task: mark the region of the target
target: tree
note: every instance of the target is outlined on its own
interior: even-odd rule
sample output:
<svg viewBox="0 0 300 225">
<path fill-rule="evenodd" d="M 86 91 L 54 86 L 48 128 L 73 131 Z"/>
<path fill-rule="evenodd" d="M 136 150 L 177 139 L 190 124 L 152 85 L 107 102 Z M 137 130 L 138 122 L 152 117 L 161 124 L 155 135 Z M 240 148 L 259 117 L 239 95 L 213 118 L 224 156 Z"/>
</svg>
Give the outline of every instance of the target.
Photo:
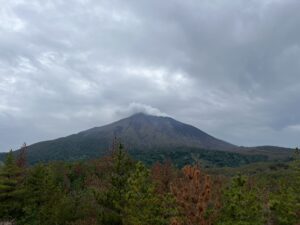
<svg viewBox="0 0 300 225">
<path fill-rule="evenodd" d="M 200 168 L 197 166 L 185 166 L 183 169 L 183 177 L 179 178 L 172 183 L 171 188 L 172 192 L 174 195 L 179 206 L 179 210 L 181 215 L 181 218 L 173 220 L 173 224 L 196 225 L 209 225 L 213 224 L 215 218 L 218 211 L 219 205 L 219 195 L 213 188 L 219 189 L 219 185 L 211 180 L 210 176 L 202 174 Z"/>
<path fill-rule="evenodd" d="M 72 212 L 74 208 L 73 199 L 68 197 L 62 190 L 62 186 L 55 182 L 55 178 L 50 166 L 41 165 L 37 165 L 31 170 L 27 176 L 25 187 L 26 207 L 24 207 L 25 215 L 22 219 L 21 224 L 40 225 L 45 225 L 60 224 L 62 225 L 66 223 L 66 221 L 71 221 L 75 216 Z"/>
<path fill-rule="evenodd" d="M 300 150 L 297 148 L 296 148 L 294 161 L 292 163 L 292 167 L 294 171 L 295 175 L 294 174 L 295 183 L 294 188 L 297 193 L 298 201 L 300 204 L 300 189 L 299 191 L 300 183 Z"/>
<path fill-rule="evenodd" d="M 128 190 L 125 196 L 126 203 L 123 212 L 123 223 L 126 225 L 165 225 L 169 224 L 171 218 L 175 212 L 174 204 L 167 194 L 164 198 L 156 196 L 154 186 L 150 179 L 149 172 L 141 162 L 138 162 L 135 167 L 134 171 L 131 175 L 128 180 Z"/>
<path fill-rule="evenodd" d="M 263 210 L 263 202 L 259 195 L 257 190 L 251 186 L 247 186 L 247 179 L 243 176 L 239 175 L 233 179 L 231 185 L 231 186 L 224 191 L 223 205 L 220 216 L 218 220 L 218 225 L 233 225 L 231 224 L 240 225 L 265 225 Z"/>
<path fill-rule="evenodd" d="M 170 188 L 171 184 L 174 180 L 176 177 L 176 171 L 171 162 L 172 161 L 165 161 L 164 163 L 160 163 L 158 162 L 153 165 L 151 169 L 151 177 L 155 184 L 155 189 L 158 194 L 163 195 L 164 195 L 170 192 Z"/>
<path fill-rule="evenodd" d="M 112 152 L 110 169 L 108 181 L 108 186 L 107 190 L 95 190 L 95 196 L 98 202 L 102 207 L 103 209 L 100 217 L 103 224 L 110 224 L 115 225 L 122 224 L 122 211 L 126 203 L 125 199 L 125 195 L 127 191 L 127 187 L 128 185 L 127 181 L 130 175 L 134 168 L 134 163 L 124 149 L 122 144 L 117 144 L 114 148 Z"/>
<path fill-rule="evenodd" d="M 270 207 L 272 214 L 271 216 L 274 223 L 281 225 L 290 225 L 299 224 L 300 220 L 300 188 L 299 190 L 300 184 L 300 153 L 298 148 L 296 148 L 293 161 L 291 164 L 292 171 L 293 173 L 289 175 L 291 183 L 288 183 L 281 181 L 280 182 L 278 190 L 272 193 L 270 197 Z"/>
<path fill-rule="evenodd" d="M 19 155 L 17 157 L 16 161 L 16 165 L 20 168 L 24 169 L 27 165 L 27 146 L 25 142 L 20 149 Z"/>
<path fill-rule="evenodd" d="M 23 191 L 22 184 L 23 180 L 21 174 L 21 170 L 16 164 L 12 151 L 7 154 L 4 164 L 4 166 L 0 168 L 0 218 L 3 219 L 9 219 L 7 220 L 15 219 L 21 216 L 22 214 Z"/>
<path fill-rule="evenodd" d="M 270 202 L 269 204 L 271 212 L 271 220 L 274 224 L 283 225 L 297 225 L 300 220 L 299 213 L 297 216 L 297 210 L 299 210 L 299 202 L 297 201 L 297 197 L 292 187 L 288 186 L 284 183 L 281 183 L 279 189 L 279 190 L 274 193 L 271 193 L 270 198 Z"/>
</svg>

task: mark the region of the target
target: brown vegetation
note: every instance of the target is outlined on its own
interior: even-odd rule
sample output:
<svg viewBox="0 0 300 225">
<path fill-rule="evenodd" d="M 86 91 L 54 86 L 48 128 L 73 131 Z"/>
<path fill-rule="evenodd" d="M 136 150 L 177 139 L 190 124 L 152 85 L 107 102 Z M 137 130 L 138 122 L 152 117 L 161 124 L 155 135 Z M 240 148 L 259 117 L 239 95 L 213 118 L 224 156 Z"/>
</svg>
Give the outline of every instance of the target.
<svg viewBox="0 0 300 225">
<path fill-rule="evenodd" d="M 217 212 L 220 207 L 219 195 L 218 190 L 220 187 L 219 182 L 213 182 L 210 176 L 201 173 L 200 167 L 196 166 L 185 166 L 182 171 L 184 176 L 176 179 L 171 185 L 171 190 L 175 197 L 177 202 L 180 209 L 181 214 L 178 218 L 173 220 L 172 223 L 174 225 L 212 225 L 215 218 Z"/>
</svg>

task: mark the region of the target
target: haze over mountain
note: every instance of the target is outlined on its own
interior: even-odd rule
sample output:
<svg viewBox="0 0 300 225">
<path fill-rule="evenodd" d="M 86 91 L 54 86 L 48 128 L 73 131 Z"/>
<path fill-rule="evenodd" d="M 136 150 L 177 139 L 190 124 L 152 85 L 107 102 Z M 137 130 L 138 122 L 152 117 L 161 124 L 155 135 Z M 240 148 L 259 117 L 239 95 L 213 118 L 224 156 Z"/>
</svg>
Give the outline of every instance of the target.
<svg viewBox="0 0 300 225">
<path fill-rule="evenodd" d="M 169 117 L 148 115 L 143 113 L 138 113 L 129 117 L 107 125 L 99 127 L 95 127 L 69 136 L 60 138 L 53 140 L 41 142 L 28 146 L 28 153 L 30 162 L 58 160 L 71 160 L 93 158 L 102 156 L 108 152 L 115 138 L 121 141 L 129 151 L 141 153 L 161 151 L 170 151 L 177 148 L 189 149 L 216 150 L 234 152 L 249 152 L 250 148 L 243 148 L 218 139 L 206 133 L 195 127 L 175 120 Z M 251 148 L 251 151 L 259 154 L 267 150 L 268 154 L 275 148 L 270 147 L 266 148 Z M 281 153 L 282 149 L 280 148 L 275 151 Z"/>
</svg>

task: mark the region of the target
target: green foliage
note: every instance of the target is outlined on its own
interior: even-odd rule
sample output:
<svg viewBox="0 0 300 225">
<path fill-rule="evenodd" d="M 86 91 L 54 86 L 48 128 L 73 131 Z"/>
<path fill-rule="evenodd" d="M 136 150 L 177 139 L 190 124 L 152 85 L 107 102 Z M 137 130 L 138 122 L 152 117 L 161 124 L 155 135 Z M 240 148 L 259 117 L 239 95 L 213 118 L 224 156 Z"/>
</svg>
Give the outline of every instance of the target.
<svg viewBox="0 0 300 225">
<path fill-rule="evenodd" d="M 106 191 L 100 190 L 96 190 L 96 196 L 98 203 L 102 208 L 102 212 L 99 217 L 102 224 L 110 224 L 115 225 L 119 224 L 126 225 L 161 225 L 168 224 L 171 216 L 174 211 L 174 207 L 170 207 L 170 204 L 174 203 L 173 199 L 168 194 L 164 197 L 156 195 L 154 189 L 154 185 L 149 175 L 149 171 L 141 162 L 135 163 L 121 147 L 113 153 L 112 160 L 111 169 L 108 180 L 108 187 Z"/>
<path fill-rule="evenodd" d="M 151 151 L 146 152 L 136 151 L 132 151 L 131 154 L 135 159 L 143 162 L 147 165 L 152 165 L 158 161 L 162 162 L 166 160 L 171 160 L 177 167 L 181 168 L 186 165 L 190 165 L 199 162 L 206 167 L 237 167 L 248 164 L 256 162 L 264 162 L 268 161 L 268 157 L 264 155 L 249 155 L 230 152 L 226 152 L 222 151 L 193 148 L 173 148 L 171 149 L 158 149 Z"/>
<path fill-rule="evenodd" d="M 113 151 L 112 159 L 112 163 L 110 166 L 108 181 L 108 189 L 104 191 L 102 190 L 95 190 L 95 195 L 99 205 L 101 205 L 102 209 L 102 213 L 100 215 L 100 219 L 103 224 L 111 224 L 113 225 L 122 224 L 122 211 L 126 203 L 125 195 L 128 189 L 128 183 L 127 181 L 129 177 L 134 168 L 134 163 L 127 153 L 124 150 L 122 145 L 119 145 L 117 149 Z"/>
<path fill-rule="evenodd" d="M 219 220 L 218 225 L 233 225 L 231 224 L 240 225 L 261 225 L 265 224 L 264 222 L 263 205 L 258 192 L 255 188 L 248 187 L 246 178 L 240 175 L 233 179 L 230 187 L 225 190 L 223 198 L 221 213 Z"/>
<path fill-rule="evenodd" d="M 70 213 L 69 206 L 70 208 L 70 200 L 63 194 L 61 189 L 57 185 L 54 179 L 54 175 L 52 170 L 48 167 L 43 165 L 38 165 L 32 169 L 28 175 L 25 185 L 25 193 L 27 201 L 25 208 L 24 206 L 25 215 L 22 219 L 22 223 L 27 224 L 35 225 L 44 224 L 53 224 L 54 222 L 57 224 L 64 224 L 63 222 L 64 218 L 68 218 Z"/>
<path fill-rule="evenodd" d="M 110 192 L 113 197 L 112 201 L 116 208 L 120 210 L 124 206 L 125 202 L 125 195 L 127 188 L 128 183 L 127 182 L 133 169 L 134 169 L 134 164 L 127 153 L 122 149 L 121 145 L 118 150 L 113 154 L 113 166 L 111 176 L 111 187 Z"/>
<path fill-rule="evenodd" d="M 17 166 L 14 157 L 11 151 L 7 156 L 3 166 L 0 169 L 0 203 L 1 201 L 0 208 L 0 219 L 13 219 L 22 215 L 23 191 L 23 185 L 22 187 L 23 178 L 21 169 Z"/>
<path fill-rule="evenodd" d="M 293 160 L 292 164 L 292 168 L 294 169 L 295 172 L 294 175 L 295 183 L 294 188 L 297 192 L 298 190 L 298 194 L 297 196 L 300 203 L 300 193 L 299 189 L 300 185 L 300 151 L 297 147 L 296 149 L 294 162 Z"/>
<path fill-rule="evenodd" d="M 147 165 L 152 165 L 158 161 L 162 162 L 169 158 L 176 166 L 181 168 L 186 165 L 193 164 L 196 162 L 200 161 L 203 166 L 210 167 L 237 167 L 257 162 L 264 162 L 272 160 L 272 154 L 268 153 L 265 151 L 258 151 L 253 153 L 245 154 L 242 152 L 238 153 L 234 152 L 230 152 L 208 149 L 185 147 L 180 147 L 170 148 L 166 147 L 162 148 L 145 150 L 141 149 L 135 149 L 130 151 L 131 156 L 136 160 L 141 161 Z M 42 162 L 46 163 L 59 160 L 66 161 L 74 161 L 94 159 L 99 157 L 104 156 L 104 150 L 107 146 L 107 144 L 100 146 L 88 139 L 78 143 L 75 137 L 68 137 L 73 140 L 70 142 L 63 140 L 57 143 L 45 143 L 41 146 L 44 151 L 37 149 L 35 145 L 31 146 L 29 148 L 34 154 L 28 154 L 28 162 L 32 165 Z M 287 161 L 290 154 L 282 151 L 276 159 L 280 161 Z M 0 154 L 0 161 L 5 157 L 5 153 Z M 62 151 L 58 151 L 58 149 L 65 149 Z"/>
<path fill-rule="evenodd" d="M 60 162 L 48 164 L 41 164 L 28 168 L 18 166 L 11 152 L 7 155 L 6 161 L 0 167 L 0 220 L 12 220 L 21 225 L 130 225 L 165 225 L 169 224 L 182 225 L 186 222 L 181 215 L 191 218 L 197 216 L 192 209 L 198 209 L 196 204 L 184 211 L 180 201 L 176 201 L 170 190 L 170 185 L 182 180 L 182 193 L 187 191 L 187 187 L 194 195 L 180 195 L 187 202 L 195 203 L 200 195 L 195 192 L 199 184 L 206 186 L 202 176 L 195 183 L 191 178 L 196 175 L 192 170 L 186 182 L 177 168 L 171 165 L 165 166 L 154 166 L 150 177 L 148 167 L 141 162 L 134 161 L 120 145 L 113 152 L 111 156 L 92 161 L 70 162 Z M 218 225 L 260 225 L 264 224 L 281 225 L 297 225 L 300 220 L 300 163 L 298 158 L 291 163 L 263 163 L 245 166 L 240 168 L 207 169 L 213 180 L 219 180 L 224 185 L 214 182 L 210 183 L 209 190 L 214 190 L 225 186 L 222 196 L 214 215 Z M 172 157 L 173 161 L 184 159 L 184 164 L 196 162 L 200 159 L 219 161 L 222 153 L 210 152 L 211 153 L 192 152 L 189 156 L 187 152 L 174 150 L 160 155 L 159 161 Z M 225 154 L 225 164 L 237 159 L 246 159 L 234 154 Z M 247 179 L 241 175 L 229 178 L 238 171 L 248 176 L 252 179 Z M 220 191 L 213 191 L 209 194 L 220 196 Z M 220 173 L 227 176 L 220 179 L 215 176 Z M 150 162 L 153 158 L 147 159 L 145 153 L 144 160 Z M 208 203 L 207 207 L 212 208 Z M 255 180 L 255 184 L 251 181 Z"/>
<path fill-rule="evenodd" d="M 167 206 L 167 201 L 171 204 L 171 199 L 167 196 L 160 198 L 155 194 L 154 189 L 154 185 L 150 179 L 149 174 L 149 170 L 140 162 L 136 164 L 135 171 L 131 175 L 128 180 L 128 190 L 125 196 L 126 200 L 126 204 L 124 208 L 124 218 L 123 220 L 125 225 L 167 225 L 170 221 L 170 217 L 174 214 L 175 210 L 173 206 L 170 204 Z"/>
<path fill-rule="evenodd" d="M 297 217 L 297 208 L 299 211 L 299 203 L 297 200 L 297 196 L 292 188 L 283 184 L 280 186 L 280 190 L 275 193 L 272 193 L 270 197 L 270 208 L 272 212 L 272 220 L 276 223 L 274 224 L 283 225 L 290 225 L 297 224 L 298 221 L 299 223 L 299 214 Z"/>
<path fill-rule="evenodd" d="M 278 188 L 279 189 L 271 193 L 270 202 L 270 208 L 272 212 L 272 219 L 276 224 L 281 225 L 294 225 L 299 223 L 300 219 L 300 188 L 299 190 L 300 184 L 300 160 L 298 159 L 298 155 L 296 155 L 296 159 L 291 163 L 291 168 L 294 170 L 289 175 L 292 182 L 287 183 L 282 179 Z"/>
</svg>

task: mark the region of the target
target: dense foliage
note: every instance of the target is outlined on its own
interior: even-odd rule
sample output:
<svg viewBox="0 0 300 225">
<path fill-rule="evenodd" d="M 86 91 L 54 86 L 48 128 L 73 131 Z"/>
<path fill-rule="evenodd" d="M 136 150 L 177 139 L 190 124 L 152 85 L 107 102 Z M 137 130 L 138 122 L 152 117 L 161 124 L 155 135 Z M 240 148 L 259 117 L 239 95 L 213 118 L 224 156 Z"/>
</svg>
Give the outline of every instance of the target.
<svg viewBox="0 0 300 225">
<path fill-rule="evenodd" d="M 162 162 L 166 160 L 171 160 L 175 166 L 181 168 L 187 165 L 196 164 L 194 163 L 201 162 L 202 167 L 237 167 L 257 162 L 265 162 L 269 160 L 268 156 L 264 155 L 254 154 L 243 154 L 232 152 L 227 152 L 223 151 L 202 149 L 194 148 L 188 148 L 183 148 L 161 149 L 145 152 L 138 151 L 134 151 L 130 152 L 132 157 L 143 162 L 147 165 L 152 165 L 158 161 Z"/>
<path fill-rule="evenodd" d="M 25 149 L 16 159 L 10 151 L 0 170 L 0 221 L 10 221 L 16 224 L 25 225 L 152 225 L 229 225 L 233 224 L 242 225 L 297 225 L 300 221 L 300 162 L 296 158 L 292 163 L 281 166 L 275 165 L 275 170 L 272 165 L 267 166 L 271 172 L 254 173 L 232 176 L 221 176 L 216 172 L 210 174 L 198 165 L 189 165 L 179 169 L 173 165 L 171 161 L 159 162 L 150 167 L 131 158 L 121 145 L 116 145 L 109 156 L 90 161 L 81 161 L 69 163 L 58 162 L 47 164 L 40 164 L 30 167 L 26 166 Z"/>
<path fill-rule="evenodd" d="M 280 151 L 277 157 L 272 157 L 272 150 L 268 151 L 261 150 L 261 151 L 250 152 L 245 150 L 245 153 L 237 152 L 232 152 L 208 149 L 185 147 L 175 147 L 171 148 L 159 148 L 143 151 L 140 149 L 133 149 L 128 153 L 135 159 L 144 163 L 148 166 L 152 165 L 158 161 L 162 162 L 166 160 L 171 160 L 176 167 L 182 168 L 183 166 L 193 164 L 200 161 L 203 167 L 237 167 L 258 162 L 277 161 L 284 162 L 290 160 L 289 151 Z M 55 146 L 47 151 L 32 151 L 32 145 L 27 157 L 29 165 L 34 165 L 38 163 L 46 163 L 59 160 L 67 161 L 71 162 L 72 161 L 87 160 L 105 156 L 109 152 L 98 149 L 93 151 L 88 148 L 96 143 L 85 143 L 86 149 L 83 150 L 85 151 L 76 149 L 72 150 L 75 147 L 66 145 L 65 148 L 71 150 L 59 151 L 55 150 Z M 0 153 L 0 161 L 4 161 L 6 154 L 4 153 Z M 15 156 L 19 155 L 19 151 L 13 151 Z M 94 145 L 91 149 L 95 149 Z"/>
</svg>

